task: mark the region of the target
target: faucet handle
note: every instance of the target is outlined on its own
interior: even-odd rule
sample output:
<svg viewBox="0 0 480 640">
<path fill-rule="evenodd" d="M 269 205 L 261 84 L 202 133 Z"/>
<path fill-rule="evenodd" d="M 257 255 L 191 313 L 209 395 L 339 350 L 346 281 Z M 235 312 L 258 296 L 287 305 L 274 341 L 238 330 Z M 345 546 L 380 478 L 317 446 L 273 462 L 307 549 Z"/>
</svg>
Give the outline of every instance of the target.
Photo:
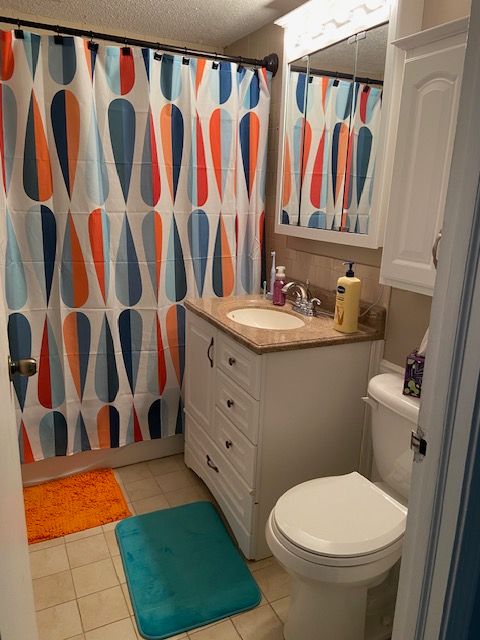
<svg viewBox="0 0 480 640">
<path fill-rule="evenodd" d="M 322 303 L 321 300 L 315 297 L 310 299 L 310 304 L 311 302 L 312 306 L 314 305 L 321 306 Z"/>
</svg>

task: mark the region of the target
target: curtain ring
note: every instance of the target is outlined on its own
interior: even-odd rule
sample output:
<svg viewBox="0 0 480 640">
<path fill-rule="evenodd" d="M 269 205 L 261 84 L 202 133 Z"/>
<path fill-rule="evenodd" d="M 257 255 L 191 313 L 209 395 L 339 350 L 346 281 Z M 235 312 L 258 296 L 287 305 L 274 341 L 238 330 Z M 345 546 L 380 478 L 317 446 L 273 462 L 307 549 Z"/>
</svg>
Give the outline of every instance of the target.
<svg viewBox="0 0 480 640">
<path fill-rule="evenodd" d="M 160 44 L 161 43 L 157 42 L 157 49 L 154 54 L 154 59 L 158 61 L 159 61 L 162 59 L 162 55 L 160 52 Z"/>
</svg>

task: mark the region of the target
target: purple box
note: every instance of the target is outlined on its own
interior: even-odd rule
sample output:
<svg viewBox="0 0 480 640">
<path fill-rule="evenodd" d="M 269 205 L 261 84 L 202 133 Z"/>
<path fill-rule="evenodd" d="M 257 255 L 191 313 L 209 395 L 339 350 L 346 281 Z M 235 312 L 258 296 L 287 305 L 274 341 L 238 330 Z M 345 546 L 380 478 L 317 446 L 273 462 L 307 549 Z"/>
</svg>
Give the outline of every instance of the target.
<svg viewBox="0 0 480 640">
<path fill-rule="evenodd" d="M 404 383 L 403 394 L 419 398 L 421 395 L 425 356 L 418 354 L 416 350 L 407 356 L 406 363 Z"/>
</svg>

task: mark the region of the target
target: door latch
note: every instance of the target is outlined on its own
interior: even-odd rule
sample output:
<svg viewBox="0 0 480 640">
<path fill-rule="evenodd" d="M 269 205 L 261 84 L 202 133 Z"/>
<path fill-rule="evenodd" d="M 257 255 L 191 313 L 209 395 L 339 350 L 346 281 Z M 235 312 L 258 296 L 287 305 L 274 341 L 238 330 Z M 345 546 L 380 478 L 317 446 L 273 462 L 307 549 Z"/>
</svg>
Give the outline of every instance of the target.
<svg viewBox="0 0 480 640">
<path fill-rule="evenodd" d="M 427 446 L 427 442 L 424 438 L 424 432 L 419 427 L 416 431 L 411 431 L 411 438 L 410 447 L 414 452 L 414 456 L 415 460 L 422 459 L 426 454 Z"/>
</svg>

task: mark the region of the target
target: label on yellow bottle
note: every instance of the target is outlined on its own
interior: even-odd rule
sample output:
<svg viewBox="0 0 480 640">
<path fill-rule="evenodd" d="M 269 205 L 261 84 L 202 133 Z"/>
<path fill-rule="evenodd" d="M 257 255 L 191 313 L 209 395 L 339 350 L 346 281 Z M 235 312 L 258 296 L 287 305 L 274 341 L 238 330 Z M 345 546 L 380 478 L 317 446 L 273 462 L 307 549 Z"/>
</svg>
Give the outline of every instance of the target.
<svg viewBox="0 0 480 640">
<path fill-rule="evenodd" d="M 337 286 L 336 301 L 334 319 L 334 328 L 339 331 L 345 333 L 352 333 L 358 330 L 358 319 L 360 296 L 360 290 L 361 282 L 359 278 L 343 276 L 338 281 Z"/>
<path fill-rule="evenodd" d="M 344 318 L 344 300 L 345 288 L 341 285 L 337 287 L 337 292 L 335 309 L 334 320 L 335 324 L 342 326 Z"/>
</svg>

